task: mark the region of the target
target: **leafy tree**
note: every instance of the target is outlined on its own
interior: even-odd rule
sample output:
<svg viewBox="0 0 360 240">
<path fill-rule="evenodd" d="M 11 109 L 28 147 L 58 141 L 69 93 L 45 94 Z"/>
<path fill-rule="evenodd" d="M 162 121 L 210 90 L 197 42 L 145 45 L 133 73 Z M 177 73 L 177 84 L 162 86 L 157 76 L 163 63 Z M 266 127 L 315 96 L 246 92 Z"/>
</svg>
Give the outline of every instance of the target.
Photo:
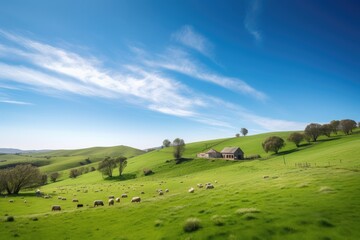
<svg viewBox="0 0 360 240">
<path fill-rule="evenodd" d="M 277 154 L 280 149 L 285 146 L 285 141 L 281 138 L 277 136 L 270 136 L 272 137 L 268 137 L 262 144 L 262 146 L 264 150 L 266 153 L 270 151 L 275 152 Z"/>
<path fill-rule="evenodd" d="M 18 194 L 22 188 L 38 186 L 41 182 L 41 174 L 38 168 L 29 164 L 23 165 L 17 165 L 13 168 L 11 168 L 0 170 L 0 190 L 6 190 L 8 194 Z"/>
<path fill-rule="evenodd" d="M 337 131 L 339 130 L 340 122 L 339 120 L 333 120 L 330 122 L 331 128 L 333 133 L 337 135 Z"/>
<path fill-rule="evenodd" d="M 240 134 L 238 133 L 234 136 L 239 137 L 240 137 Z"/>
<path fill-rule="evenodd" d="M 165 139 L 163 142 L 163 146 L 165 147 L 169 147 L 171 143 L 168 139 Z"/>
<path fill-rule="evenodd" d="M 111 157 L 106 157 L 104 160 L 99 163 L 98 167 L 98 171 L 99 171 L 104 175 L 111 177 L 112 177 L 112 173 L 114 168 L 116 168 L 117 165 L 115 160 L 110 158 Z"/>
<path fill-rule="evenodd" d="M 357 125 L 355 121 L 353 121 L 355 120 L 345 119 L 340 121 L 340 127 L 342 131 L 343 131 L 345 135 L 347 135 L 351 134 L 353 129 L 356 128 Z"/>
<path fill-rule="evenodd" d="M 127 165 L 127 158 L 125 157 L 121 157 L 123 156 L 119 157 L 116 160 L 117 163 L 119 163 L 119 176 L 122 176 L 122 174 Z"/>
<path fill-rule="evenodd" d="M 60 175 L 59 172 L 54 172 L 50 174 L 50 179 L 52 182 L 56 182 L 56 181 Z"/>
<path fill-rule="evenodd" d="M 176 160 L 180 160 L 185 149 L 185 144 L 183 139 L 177 138 L 173 141 L 173 146 L 174 150 L 173 155 L 174 156 Z"/>
<path fill-rule="evenodd" d="M 69 177 L 72 178 L 76 178 L 81 175 L 80 171 L 77 169 L 71 169 L 69 173 Z"/>
<path fill-rule="evenodd" d="M 48 175 L 46 174 L 42 174 L 41 176 L 40 185 L 46 185 L 48 180 Z"/>
<path fill-rule="evenodd" d="M 305 129 L 305 135 L 309 136 L 314 142 L 316 142 L 318 137 L 322 134 L 322 131 L 321 124 L 316 123 L 312 123 L 308 125 L 307 125 Z"/>
<path fill-rule="evenodd" d="M 298 132 L 295 132 L 291 133 L 287 139 L 290 142 L 296 143 L 295 144 L 298 148 L 300 145 L 300 141 L 301 143 L 304 139 L 304 134 Z"/>
<path fill-rule="evenodd" d="M 328 137 L 332 136 L 331 135 L 331 131 L 332 133 L 333 131 L 331 124 L 324 124 L 321 126 L 321 130 L 322 134 Z"/>
<path fill-rule="evenodd" d="M 240 131 L 243 136 L 246 136 L 248 134 L 248 130 L 245 128 L 241 128 L 241 131 Z"/>
</svg>

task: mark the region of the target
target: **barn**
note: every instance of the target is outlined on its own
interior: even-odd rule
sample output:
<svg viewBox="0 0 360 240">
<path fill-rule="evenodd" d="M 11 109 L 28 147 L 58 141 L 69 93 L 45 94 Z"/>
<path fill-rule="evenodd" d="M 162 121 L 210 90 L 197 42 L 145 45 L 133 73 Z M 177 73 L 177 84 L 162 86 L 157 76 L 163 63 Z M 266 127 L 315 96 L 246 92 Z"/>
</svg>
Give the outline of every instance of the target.
<svg viewBox="0 0 360 240">
<path fill-rule="evenodd" d="M 222 158 L 227 159 L 239 160 L 244 159 L 244 152 L 238 147 L 225 147 L 221 152 Z"/>
<path fill-rule="evenodd" d="M 219 152 L 213 149 L 209 149 L 211 150 L 206 151 L 208 152 L 202 153 L 197 154 L 197 157 L 202 158 L 222 158 L 222 154 Z"/>
</svg>

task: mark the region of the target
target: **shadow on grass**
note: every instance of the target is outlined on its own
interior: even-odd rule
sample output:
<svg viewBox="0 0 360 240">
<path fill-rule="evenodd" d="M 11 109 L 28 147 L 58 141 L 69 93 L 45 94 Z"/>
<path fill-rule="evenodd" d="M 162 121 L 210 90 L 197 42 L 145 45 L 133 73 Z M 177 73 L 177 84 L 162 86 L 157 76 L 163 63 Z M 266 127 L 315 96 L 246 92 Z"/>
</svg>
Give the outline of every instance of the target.
<svg viewBox="0 0 360 240">
<path fill-rule="evenodd" d="M 136 174 L 134 173 L 127 173 L 125 174 L 120 175 L 122 176 L 118 176 L 108 177 L 104 178 L 104 180 L 115 181 L 124 181 L 134 179 L 136 178 Z"/>
<path fill-rule="evenodd" d="M 176 164 L 180 164 L 185 162 L 189 162 L 193 160 L 193 158 L 179 158 L 181 159 L 177 159 L 175 160 Z"/>
</svg>

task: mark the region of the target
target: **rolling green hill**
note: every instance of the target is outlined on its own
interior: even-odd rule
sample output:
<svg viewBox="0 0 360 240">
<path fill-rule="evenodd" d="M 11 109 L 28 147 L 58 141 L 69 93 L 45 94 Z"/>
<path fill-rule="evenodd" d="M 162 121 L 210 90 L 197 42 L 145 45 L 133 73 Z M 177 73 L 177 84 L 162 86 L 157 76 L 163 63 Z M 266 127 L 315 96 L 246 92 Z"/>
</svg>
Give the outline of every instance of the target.
<svg viewBox="0 0 360 240">
<path fill-rule="evenodd" d="M 107 156 L 112 157 L 123 156 L 129 158 L 143 154 L 145 152 L 141 150 L 126 146 L 122 146 L 106 147 L 96 147 L 74 150 L 56 150 L 44 153 L 26 154 L 4 154 L 0 155 L 0 167 L 6 167 L 10 165 L 22 163 L 31 163 L 35 165 L 39 166 L 42 172 L 49 172 L 69 170 L 69 169 L 79 167 L 88 164 L 91 166 L 100 161 Z"/>
<path fill-rule="evenodd" d="M 178 164 L 173 160 L 171 147 L 146 153 L 129 159 L 122 178 L 103 178 L 99 172 L 91 172 L 74 179 L 66 179 L 41 187 L 41 191 L 53 197 L 48 199 L 34 197 L 33 190 L 25 191 L 19 195 L 0 199 L 0 216 L 15 216 L 15 222 L 0 222 L 0 234 L 6 239 L 43 239 L 183 239 L 360 239 L 360 231 L 357 226 L 360 221 L 360 130 L 348 136 L 321 137 L 317 143 L 304 144 L 297 149 L 291 142 L 277 155 L 263 152 L 261 142 L 268 136 L 275 135 L 286 138 L 290 132 L 270 133 L 244 137 L 214 140 L 187 144 L 183 162 Z M 206 159 L 195 158 L 196 153 L 212 148 L 219 150 L 226 146 L 240 146 L 247 155 L 260 154 L 262 158 L 257 160 L 237 161 Z M 125 192 L 128 196 L 113 206 L 93 207 L 93 201 L 99 199 L 107 201 L 109 195 L 119 196 Z M 190 218 L 199 219 L 201 227 L 197 231 L 191 232 L 184 231 L 185 221 Z M 210 182 L 216 187 L 213 189 L 198 188 L 197 184 Z M 143 176 L 143 168 L 152 169 L 155 173 L 149 176 Z M 61 205 L 62 212 L 51 212 L 51 205 Z M 141 197 L 141 203 L 131 203 L 130 199 L 135 196 Z M 84 208 L 76 208 L 73 198 L 84 204 Z M 164 195 L 158 195 L 157 189 L 163 189 Z M 187 192 L 190 187 L 196 188 L 194 193 Z M 68 199 L 58 200 L 59 195 Z M 9 198 L 14 199 L 13 203 L 8 202 Z"/>
</svg>

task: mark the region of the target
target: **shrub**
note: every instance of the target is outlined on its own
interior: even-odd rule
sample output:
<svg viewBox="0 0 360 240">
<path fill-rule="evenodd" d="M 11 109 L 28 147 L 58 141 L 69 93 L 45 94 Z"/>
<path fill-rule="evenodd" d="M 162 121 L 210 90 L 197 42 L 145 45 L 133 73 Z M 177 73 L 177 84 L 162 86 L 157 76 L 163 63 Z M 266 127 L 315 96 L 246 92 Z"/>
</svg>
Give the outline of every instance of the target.
<svg viewBox="0 0 360 240">
<path fill-rule="evenodd" d="M 187 232 L 192 232 L 197 230 L 201 228 L 201 221 L 199 219 L 195 218 L 190 218 L 188 219 L 187 219 L 183 227 L 184 231 Z"/>
<path fill-rule="evenodd" d="M 258 154 L 253 154 L 255 155 L 250 155 L 245 157 L 245 160 L 250 160 L 259 159 L 262 157 Z"/>
<path fill-rule="evenodd" d="M 13 222 L 15 220 L 13 216 L 7 216 L 5 219 L 6 222 Z"/>
<path fill-rule="evenodd" d="M 225 225 L 225 222 L 223 217 L 218 215 L 213 215 L 215 216 L 212 216 L 211 220 L 213 221 L 214 225 L 218 226 L 222 226 Z"/>
<path fill-rule="evenodd" d="M 150 169 L 144 169 L 143 171 L 145 176 L 146 176 L 154 174 L 154 172 Z"/>
</svg>

